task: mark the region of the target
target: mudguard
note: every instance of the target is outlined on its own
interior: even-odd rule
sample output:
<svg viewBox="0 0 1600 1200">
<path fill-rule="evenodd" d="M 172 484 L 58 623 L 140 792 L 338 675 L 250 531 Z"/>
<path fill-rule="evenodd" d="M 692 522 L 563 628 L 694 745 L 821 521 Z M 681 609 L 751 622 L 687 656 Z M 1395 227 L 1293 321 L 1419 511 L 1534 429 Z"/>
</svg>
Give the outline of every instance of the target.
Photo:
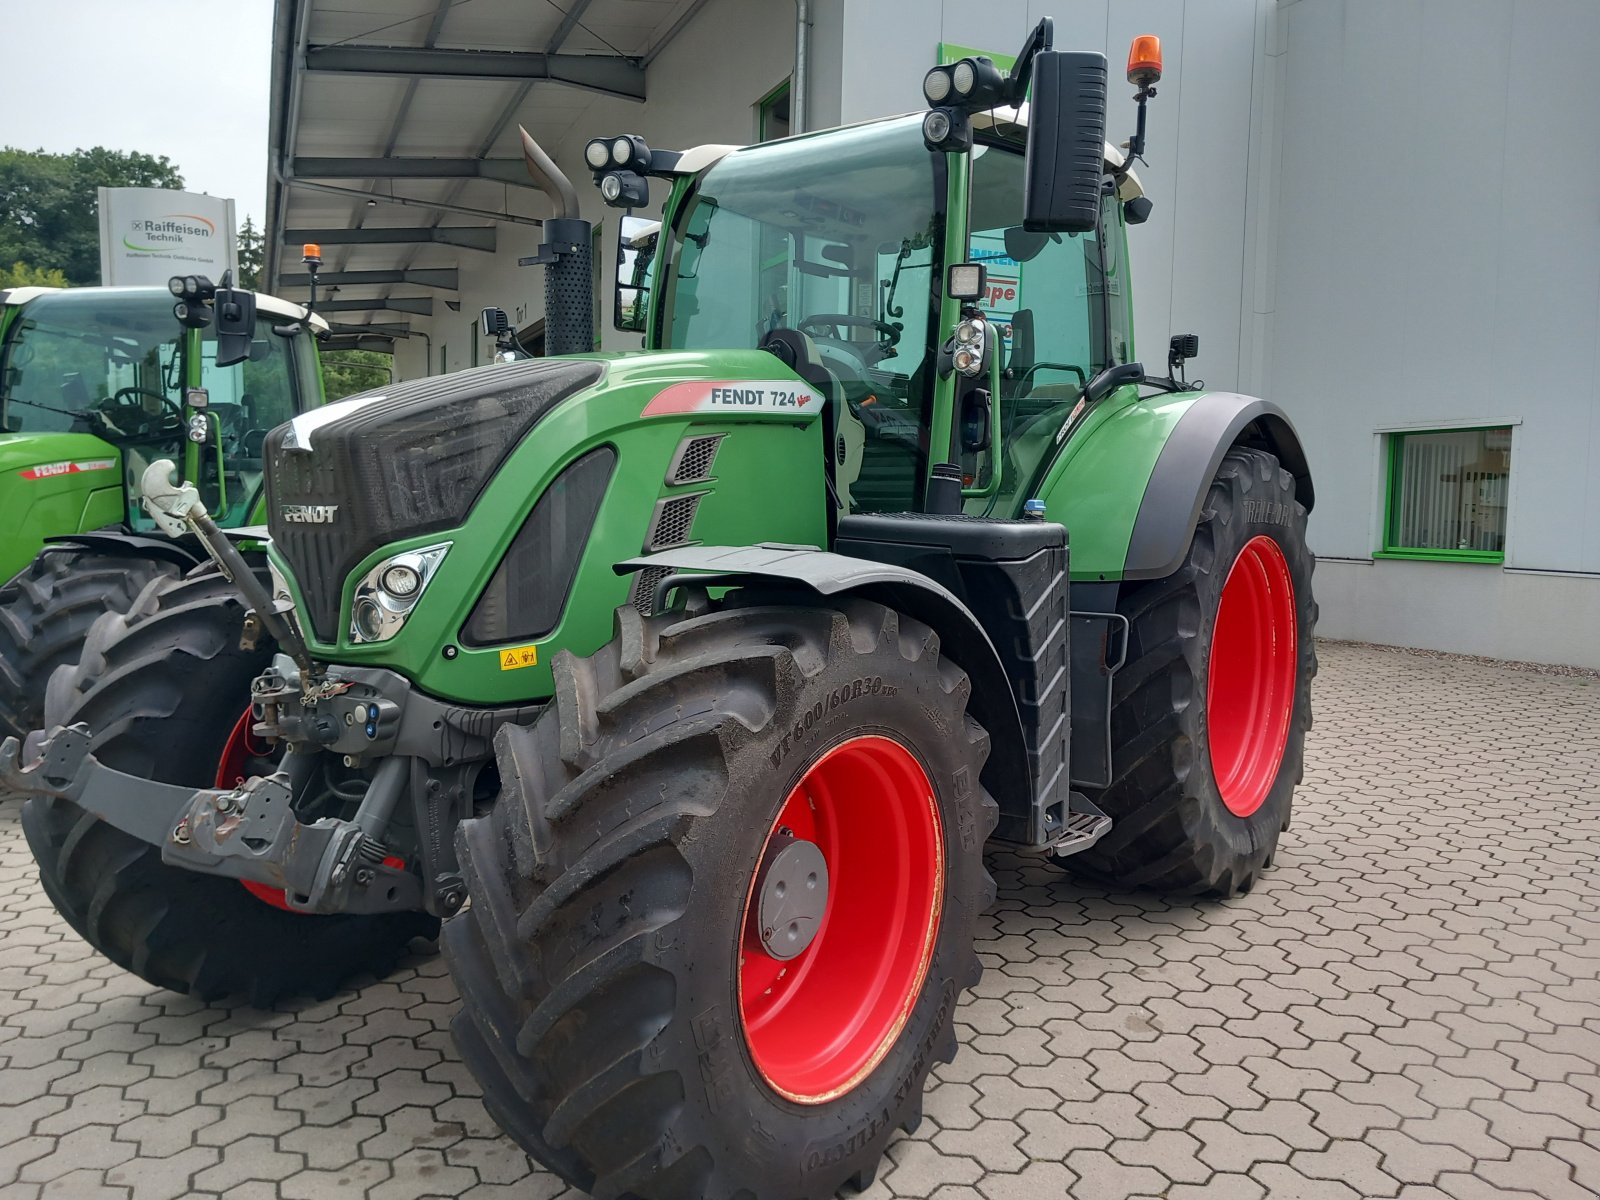
<svg viewBox="0 0 1600 1200">
<path fill-rule="evenodd" d="M 1001 808 L 1000 835 L 1015 829 L 1014 840 L 1025 840 L 1041 802 L 1029 768 L 1021 722 L 1009 680 L 987 632 L 960 599 L 934 580 L 900 566 L 834 554 L 811 547 L 769 544 L 748 547 L 692 546 L 638 557 L 616 564 L 618 574 L 664 568 L 654 596 L 658 609 L 672 588 L 687 581 L 706 588 L 765 582 L 802 587 L 821 596 L 854 595 L 887 605 L 932 627 L 940 636 L 941 650 L 966 671 L 973 688 L 969 710 L 990 735 L 991 749 L 982 780 Z"/>
<path fill-rule="evenodd" d="M 1227 450 L 1237 444 L 1270 450 L 1294 476 L 1298 501 L 1309 511 L 1314 505 L 1314 490 L 1303 448 L 1285 412 L 1269 401 L 1234 393 L 1202 393 L 1174 425 L 1161 450 L 1144 491 L 1132 528 L 1123 577 L 1132 580 L 1165 578 L 1179 568 L 1187 554 L 1205 496 Z"/>
<path fill-rule="evenodd" d="M 44 545 L 82 548 L 102 554 L 154 559 L 171 562 L 185 570 L 193 567 L 205 560 L 205 554 L 192 540 L 184 541 L 143 535 L 110 529 L 92 531 L 44 538 Z"/>
</svg>

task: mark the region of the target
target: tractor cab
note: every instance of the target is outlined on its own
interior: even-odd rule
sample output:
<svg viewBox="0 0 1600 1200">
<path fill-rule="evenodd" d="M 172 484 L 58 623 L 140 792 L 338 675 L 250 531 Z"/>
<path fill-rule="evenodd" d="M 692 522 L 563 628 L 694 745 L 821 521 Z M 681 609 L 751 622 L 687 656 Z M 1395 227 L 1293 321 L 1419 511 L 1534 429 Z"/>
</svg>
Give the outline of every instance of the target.
<svg viewBox="0 0 1600 1200">
<path fill-rule="evenodd" d="M 1025 198 L 1027 106 L 982 115 L 969 160 L 957 164 L 926 145 L 921 117 L 913 115 L 741 149 L 705 147 L 685 154 L 682 161 L 715 161 L 675 189 L 653 289 L 639 269 L 657 253 L 655 227 L 631 216 L 622 222 L 617 307 L 620 324 L 644 332 L 650 349 L 702 350 L 765 347 L 795 357 L 834 409 L 837 491 L 845 512 L 924 511 L 936 412 L 958 408 L 959 447 L 964 512 L 1015 516 L 1037 487 L 1039 471 L 1090 380 L 1131 356 L 1130 291 L 1126 285 L 1122 201 L 1141 194 L 1136 175 L 1117 180 L 1124 158 L 1108 144 L 1103 148 L 1107 178 L 1097 227 L 1075 232 L 1028 230 Z M 986 339 L 976 377 L 952 370 L 950 340 L 963 328 Z M 979 268 L 974 294 L 953 298 L 946 288 L 952 263 Z"/>
<path fill-rule="evenodd" d="M 9 578 L 31 558 L 46 538 L 120 525 L 142 533 L 157 529 L 139 502 L 139 480 L 150 462 L 169 458 L 181 464 L 225 525 L 246 525 L 259 502 L 263 470 L 262 449 L 267 431 L 321 401 L 314 339 L 293 332 L 304 310 L 273 297 L 255 296 L 253 325 L 239 361 L 219 365 L 217 321 L 186 324 L 174 317 L 174 292 L 165 288 L 29 289 L 6 292 L 0 326 L 0 465 L 0 499 L 9 527 L 0 538 L 0 577 Z"/>
</svg>

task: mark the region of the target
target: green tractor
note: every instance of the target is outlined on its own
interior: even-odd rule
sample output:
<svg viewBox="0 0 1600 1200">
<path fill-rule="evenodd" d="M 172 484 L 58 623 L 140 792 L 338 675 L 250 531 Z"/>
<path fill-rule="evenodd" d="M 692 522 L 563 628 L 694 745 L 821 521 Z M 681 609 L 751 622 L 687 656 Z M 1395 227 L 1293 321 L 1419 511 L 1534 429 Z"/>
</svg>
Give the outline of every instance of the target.
<svg viewBox="0 0 1600 1200">
<path fill-rule="evenodd" d="M 23 735 L 42 724 L 45 686 L 54 669 L 75 660 L 88 628 L 100 614 L 124 610 L 152 579 L 173 577 L 206 560 L 197 540 L 167 538 L 139 506 L 138 478 L 154 459 L 178 459 L 224 528 L 263 524 L 263 446 L 267 430 L 320 403 L 321 389 L 314 338 L 295 336 L 310 323 L 326 330 L 326 322 L 287 302 L 224 287 L 220 293 L 202 276 L 176 277 L 169 288 L 21 288 L 0 292 L 0 511 L 7 515 L 0 542 L 0 632 L 0 734 Z"/>
<path fill-rule="evenodd" d="M 443 945 L 462 998 L 455 1039 L 496 1120 L 539 1163 L 599 1197 L 815 1200 L 870 1181 L 892 1132 L 917 1126 L 929 1069 L 956 1054 L 955 1005 L 981 973 L 973 936 L 995 893 L 982 854 L 993 839 L 1117 885 L 1235 896 L 1270 865 L 1300 772 L 1314 667 L 1306 460 L 1288 420 L 1273 404 L 1151 376 L 1133 359 L 1125 223 L 1147 209 L 1128 158 L 1105 145 L 1106 59 L 1053 50 L 1043 21 L 1008 74 L 977 58 L 929 74 L 929 111 L 742 149 L 653 150 L 635 136 L 595 139 L 584 153 L 609 204 L 642 206 L 653 178 L 670 186 L 656 245 L 626 239 L 618 311 L 642 317 L 643 353 L 592 354 L 589 238 L 571 185 L 528 138 L 529 167 L 559 206 L 544 226 L 549 357 L 401 384 L 294 419 L 267 438 L 271 587 L 244 570 L 198 494 L 151 467 L 146 501 L 167 525 L 195 531 L 230 575 L 155 588 L 51 696 L 48 731 L 0 751 L 0 777 L 31 794 L 23 821 L 51 899 L 100 950 L 158 984 L 204 995 L 334 986 L 341 947 L 395 943 L 420 915 L 443 920 Z M 237 754 L 217 787 L 173 787 L 163 764 L 232 731 Z M 167 706 L 141 706 L 150 678 L 172 682 Z M 1131 74 L 1145 99 L 1157 68 L 1142 59 Z"/>
</svg>

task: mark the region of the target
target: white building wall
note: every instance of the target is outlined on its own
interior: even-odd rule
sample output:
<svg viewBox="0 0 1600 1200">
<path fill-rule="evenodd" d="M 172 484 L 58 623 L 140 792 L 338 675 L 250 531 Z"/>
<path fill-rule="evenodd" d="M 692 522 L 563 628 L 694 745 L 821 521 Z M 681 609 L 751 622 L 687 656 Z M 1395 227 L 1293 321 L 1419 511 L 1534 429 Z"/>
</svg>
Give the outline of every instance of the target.
<svg viewBox="0 0 1600 1200">
<path fill-rule="evenodd" d="M 1288 407 L 1303 437 L 1318 485 L 1312 525 L 1324 634 L 1334 636 L 1600 667 L 1600 233 L 1600 148 L 1593 95 L 1580 84 L 1600 57 L 1600 4 L 1579 0 L 1285 0 L 1281 5 L 1281 151 L 1267 393 Z M 1372 560 L 1383 520 L 1385 430 L 1502 423 L 1514 425 L 1505 566 Z"/>
</svg>

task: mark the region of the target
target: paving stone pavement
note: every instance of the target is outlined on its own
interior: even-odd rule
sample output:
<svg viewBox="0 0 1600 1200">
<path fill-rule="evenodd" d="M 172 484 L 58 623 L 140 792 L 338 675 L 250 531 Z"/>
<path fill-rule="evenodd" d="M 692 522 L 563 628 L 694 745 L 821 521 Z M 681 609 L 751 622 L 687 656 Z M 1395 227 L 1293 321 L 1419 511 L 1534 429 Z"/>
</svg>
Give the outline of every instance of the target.
<svg viewBox="0 0 1600 1200">
<path fill-rule="evenodd" d="M 1048 861 L 1007 853 L 990 856 L 1001 890 L 982 937 L 986 977 L 958 1013 L 964 1047 L 951 1066 L 938 1068 L 918 1134 L 898 1137 L 869 1196 L 1033 1200 L 1049 1198 L 1519 1200 L 1583 1200 L 1600 1191 L 1600 680 L 1325 643 L 1306 778 L 1276 865 L 1252 894 L 1229 904 L 1118 894 L 1076 884 Z M 152 988 L 97 957 L 58 919 L 40 892 L 12 800 L 0 804 L 0 1196 L 7 1200 L 225 1196 L 232 1200 L 314 1200 L 319 1197 L 578 1199 L 496 1133 L 446 1033 L 456 994 L 439 957 L 418 955 L 393 977 L 331 999 L 260 1011 L 209 1008 Z"/>
</svg>

